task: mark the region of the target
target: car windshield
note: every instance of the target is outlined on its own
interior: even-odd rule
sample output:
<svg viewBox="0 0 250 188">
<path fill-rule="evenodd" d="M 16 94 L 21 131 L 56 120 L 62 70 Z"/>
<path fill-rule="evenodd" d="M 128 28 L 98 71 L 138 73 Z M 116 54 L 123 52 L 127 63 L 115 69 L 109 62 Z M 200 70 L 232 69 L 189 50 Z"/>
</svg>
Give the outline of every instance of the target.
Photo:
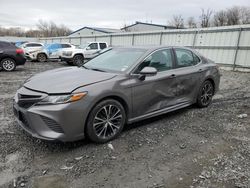
<svg viewBox="0 0 250 188">
<path fill-rule="evenodd" d="M 85 68 L 90 69 L 98 70 L 108 72 L 124 72 L 130 68 L 146 51 L 147 50 L 141 49 L 129 49 L 123 48 L 125 49 L 112 49 L 104 53 L 89 61 L 85 64 L 84 65 Z"/>
</svg>

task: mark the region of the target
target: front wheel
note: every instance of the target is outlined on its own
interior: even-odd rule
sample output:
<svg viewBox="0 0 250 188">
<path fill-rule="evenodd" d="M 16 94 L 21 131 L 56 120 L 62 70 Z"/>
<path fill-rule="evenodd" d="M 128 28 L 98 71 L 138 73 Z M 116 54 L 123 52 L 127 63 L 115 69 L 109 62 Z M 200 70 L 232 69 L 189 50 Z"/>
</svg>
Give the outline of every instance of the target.
<svg viewBox="0 0 250 188">
<path fill-rule="evenodd" d="M 112 99 L 108 99 L 101 102 L 96 105 L 92 110 L 89 115 L 87 124 L 86 131 L 88 138 L 94 142 L 99 143 L 104 143 L 109 141 L 115 138 L 119 135 L 123 128 L 126 121 L 126 114 L 123 106 L 117 101 Z"/>
<path fill-rule="evenodd" d="M 75 55 L 73 58 L 73 64 L 80 67 L 81 66 L 84 64 L 84 57 L 81 55 Z"/>
<path fill-rule="evenodd" d="M 38 62 L 45 62 L 47 60 L 47 56 L 45 54 L 41 53 L 37 55 L 37 58 Z"/>
<path fill-rule="evenodd" d="M 202 107 L 201 108 L 209 106 L 211 104 L 213 95 L 214 93 L 214 87 L 211 81 L 207 80 L 202 84 L 202 85 L 199 91 L 197 99 L 197 103 L 198 107 Z"/>
<path fill-rule="evenodd" d="M 16 62 L 12 59 L 10 58 L 6 58 L 1 61 L 1 65 L 2 69 L 9 72 L 15 70 L 16 66 Z"/>
</svg>

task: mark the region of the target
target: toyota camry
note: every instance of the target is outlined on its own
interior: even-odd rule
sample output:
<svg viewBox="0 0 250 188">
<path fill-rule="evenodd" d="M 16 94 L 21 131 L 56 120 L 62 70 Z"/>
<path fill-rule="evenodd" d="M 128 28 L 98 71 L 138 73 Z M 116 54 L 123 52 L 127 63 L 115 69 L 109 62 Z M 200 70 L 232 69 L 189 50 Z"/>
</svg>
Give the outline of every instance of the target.
<svg viewBox="0 0 250 188">
<path fill-rule="evenodd" d="M 87 137 L 91 140 L 98 143 L 104 143 L 113 139 L 119 135 L 125 125 L 182 108 L 195 104 L 199 107 L 206 107 L 211 104 L 213 96 L 219 88 L 220 74 L 217 65 L 194 50 L 188 48 L 178 47 L 161 47 L 135 47 L 113 48 L 91 60 L 80 67 L 70 67 L 55 69 L 38 74 L 28 79 L 24 82 L 23 86 L 19 88 L 14 98 L 14 113 L 20 126 L 31 135 L 35 137 L 47 140 L 74 141 Z"/>
</svg>

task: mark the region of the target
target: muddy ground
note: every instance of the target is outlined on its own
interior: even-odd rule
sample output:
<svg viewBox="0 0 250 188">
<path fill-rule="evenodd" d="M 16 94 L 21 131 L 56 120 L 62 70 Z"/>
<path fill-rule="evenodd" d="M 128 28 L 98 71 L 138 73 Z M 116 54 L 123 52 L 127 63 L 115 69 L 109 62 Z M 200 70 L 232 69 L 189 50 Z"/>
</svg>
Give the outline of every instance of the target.
<svg viewBox="0 0 250 188">
<path fill-rule="evenodd" d="M 99 145 L 91 143 L 85 140 L 72 143 L 63 143 L 47 142 L 32 138 L 22 131 L 13 117 L 12 108 L 12 97 L 22 82 L 33 74 L 50 69 L 67 66 L 64 62 L 28 63 L 23 67 L 18 67 L 16 71 L 9 73 L 0 71 L 0 187 L 68 188 L 97 187 L 127 187 L 131 188 L 158 187 L 209 187 L 213 188 L 223 187 L 227 188 L 236 187 L 250 187 L 250 73 L 223 71 L 219 93 L 214 97 L 213 104 L 207 108 L 201 109 L 193 106 L 174 112 L 127 126 L 120 137 L 108 144 Z"/>
</svg>

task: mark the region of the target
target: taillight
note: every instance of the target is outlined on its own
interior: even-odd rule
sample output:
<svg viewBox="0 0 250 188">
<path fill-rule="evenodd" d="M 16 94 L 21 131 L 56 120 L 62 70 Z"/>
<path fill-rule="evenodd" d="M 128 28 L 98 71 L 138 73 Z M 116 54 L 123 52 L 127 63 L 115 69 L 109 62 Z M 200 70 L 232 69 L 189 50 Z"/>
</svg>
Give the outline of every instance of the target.
<svg viewBox="0 0 250 188">
<path fill-rule="evenodd" d="M 24 53 L 23 49 L 16 49 L 16 53 L 19 54 L 23 54 Z"/>
</svg>

